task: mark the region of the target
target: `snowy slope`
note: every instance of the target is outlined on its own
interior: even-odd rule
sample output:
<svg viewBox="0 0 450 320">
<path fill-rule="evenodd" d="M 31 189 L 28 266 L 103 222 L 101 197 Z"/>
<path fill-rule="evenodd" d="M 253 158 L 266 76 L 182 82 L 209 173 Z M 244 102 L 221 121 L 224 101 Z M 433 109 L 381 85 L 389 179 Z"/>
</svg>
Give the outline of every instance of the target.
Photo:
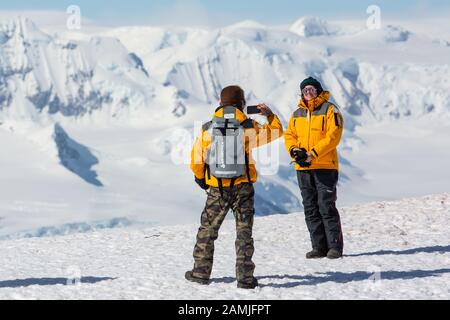
<svg viewBox="0 0 450 320">
<path fill-rule="evenodd" d="M 265 101 L 279 114 L 285 124 L 296 107 L 298 84 L 305 76 L 312 75 L 324 81 L 346 118 L 346 130 L 340 149 L 341 159 L 340 202 L 344 204 L 444 192 L 448 191 L 450 171 L 442 169 L 449 159 L 450 141 L 444 138 L 450 133 L 449 49 L 450 35 L 423 21 L 402 21 L 386 22 L 381 30 L 367 30 L 363 21 L 327 21 L 313 17 L 303 17 L 291 25 L 274 27 L 248 21 L 218 29 L 205 29 L 185 27 L 124 27 L 110 30 L 88 28 L 86 33 L 66 32 L 61 28 L 46 27 L 45 32 L 27 18 L 0 21 L 0 192 L 0 237 L 6 238 L 83 230 L 96 226 L 190 223 L 197 220 L 205 199 L 204 193 L 195 186 L 188 164 L 190 146 L 202 122 L 207 121 L 217 104 L 220 89 L 227 84 L 241 84 L 247 92 L 249 104 Z M 256 203 L 257 215 L 293 212 L 302 209 L 295 175 L 280 139 L 273 147 L 279 150 L 268 163 L 260 159 L 259 168 L 279 166 L 277 171 L 264 175 L 261 169 Z M 433 21 L 444 27 L 449 21 Z"/>
<path fill-rule="evenodd" d="M 375 202 L 357 206 L 340 208 L 343 222 L 345 242 L 345 258 L 337 260 L 305 260 L 304 255 L 309 248 L 309 236 L 305 225 L 303 213 L 257 218 L 254 227 L 256 275 L 261 286 L 254 290 L 237 289 L 234 274 L 234 223 L 226 220 L 216 244 L 216 256 L 211 285 L 205 287 L 184 281 L 184 272 L 192 266 L 192 253 L 197 225 L 186 225 L 144 228 L 131 228 L 97 231 L 75 235 L 3 241 L 0 259 L 0 299 L 7 299 L 260 299 L 450 299 L 450 234 L 447 229 L 450 222 L 450 193 L 408 199 L 391 202 Z"/>
</svg>

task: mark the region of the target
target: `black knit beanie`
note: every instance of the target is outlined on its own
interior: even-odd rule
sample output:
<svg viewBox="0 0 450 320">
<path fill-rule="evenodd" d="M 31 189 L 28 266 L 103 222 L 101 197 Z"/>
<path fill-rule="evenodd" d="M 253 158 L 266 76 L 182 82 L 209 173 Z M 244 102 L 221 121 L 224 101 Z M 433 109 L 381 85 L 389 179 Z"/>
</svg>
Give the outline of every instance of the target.
<svg viewBox="0 0 450 320">
<path fill-rule="evenodd" d="M 308 77 L 308 78 L 302 81 L 300 85 L 300 89 L 303 90 L 306 86 L 310 85 L 314 87 L 317 91 L 317 94 L 320 94 L 323 90 L 322 86 L 321 86 L 320 82 L 315 79 L 311 77 Z"/>
</svg>

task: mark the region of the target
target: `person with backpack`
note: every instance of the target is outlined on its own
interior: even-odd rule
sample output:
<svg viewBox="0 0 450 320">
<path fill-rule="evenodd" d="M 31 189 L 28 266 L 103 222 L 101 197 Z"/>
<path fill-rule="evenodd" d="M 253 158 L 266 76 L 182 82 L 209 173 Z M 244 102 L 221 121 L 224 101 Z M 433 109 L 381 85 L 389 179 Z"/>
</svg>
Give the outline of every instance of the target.
<svg viewBox="0 0 450 320">
<path fill-rule="evenodd" d="M 297 177 L 302 196 L 306 223 L 309 231 L 313 250 L 305 254 L 307 259 L 327 257 L 333 259 L 342 257 L 343 247 L 343 237 L 340 216 L 336 206 L 339 163 L 337 148 L 343 132 L 343 118 L 337 106 L 329 102 L 330 92 L 324 91 L 320 82 L 310 77 L 301 82 L 301 99 L 296 110 L 289 121 L 288 128 L 284 134 L 286 148 L 296 164 Z"/>
<path fill-rule="evenodd" d="M 203 125 L 200 136 L 195 141 L 191 155 L 191 168 L 194 174 L 196 183 L 207 192 L 206 204 L 201 216 L 201 224 L 198 231 L 193 254 L 194 260 L 193 269 L 186 272 L 184 276 L 187 280 L 202 284 L 209 284 L 213 264 L 214 242 L 218 237 L 218 233 L 228 211 L 232 209 L 236 223 L 236 239 L 235 243 L 236 255 L 236 275 L 238 288 L 253 289 L 259 284 L 254 276 L 255 263 L 251 260 L 254 252 L 254 244 L 252 233 L 255 210 L 254 205 L 254 184 L 258 178 L 254 162 L 251 156 L 251 150 L 279 138 L 283 133 L 281 122 L 266 104 L 258 104 L 258 109 L 268 120 L 268 124 L 261 125 L 246 116 L 243 109 L 246 105 L 244 91 L 238 86 L 228 86 L 221 91 L 220 98 L 220 106 L 216 109 L 212 120 Z"/>
</svg>

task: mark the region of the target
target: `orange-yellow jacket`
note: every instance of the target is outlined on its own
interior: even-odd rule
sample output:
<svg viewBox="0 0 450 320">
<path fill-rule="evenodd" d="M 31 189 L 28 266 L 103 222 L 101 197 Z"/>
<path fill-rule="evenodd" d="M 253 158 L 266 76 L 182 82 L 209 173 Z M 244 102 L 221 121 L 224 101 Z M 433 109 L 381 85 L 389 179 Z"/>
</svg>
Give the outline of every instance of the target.
<svg viewBox="0 0 450 320">
<path fill-rule="evenodd" d="M 283 132 L 282 125 L 277 116 L 273 114 L 268 117 L 268 124 L 260 125 L 255 121 L 250 119 L 240 110 L 236 108 L 236 119 L 241 123 L 245 121 L 249 124 L 245 127 L 244 131 L 246 139 L 245 148 L 249 161 L 249 170 L 250 182 L 245 174 L 235 180 L 235 185 L 242 183 L 249 182 L 254 183 L 257 179 L 257 174 L 255 165 L 251 153 L 252 149 L 271 142 L 282 136 Z M 207 130 L 209 122 L 202 126 L 201 135 L 195 141 L 191 154 L 191 168 L 196 178 L 201 179 L 205 178 L 207 184 L 212 187 L 219 187 L 218 179 L 211 175 L 205 174 L 206 167 L 205 163 L 207 152 L 211 142 L 211 133 Z M 223 117 L 223 108 L 218 107 L 214 115 L 216 117 Z M 229 187 L 232 180 L 223 178 L 222 183 L 223 187 Z"/>
<path fill-rule="evenodd" d="M 339 170 L 339 164 L 337 148 L 343 132 L 343 118 L 338 108 L 334 105 L 328 102 L 331 94 L 327 91 L 323 91 L 319 96 L 312 100 L 306 102 L 302 99 L 298 104 L 299 108 L 294 112 L 289 122 L 288 128 L 284 134 L 286 148 L 290 155 L 292 148 L 304 148 L 313 155 L 313 159 L 309 168 L 303 168 L 296 164 L 296 170 L 333 169 Z"/>
</svg>

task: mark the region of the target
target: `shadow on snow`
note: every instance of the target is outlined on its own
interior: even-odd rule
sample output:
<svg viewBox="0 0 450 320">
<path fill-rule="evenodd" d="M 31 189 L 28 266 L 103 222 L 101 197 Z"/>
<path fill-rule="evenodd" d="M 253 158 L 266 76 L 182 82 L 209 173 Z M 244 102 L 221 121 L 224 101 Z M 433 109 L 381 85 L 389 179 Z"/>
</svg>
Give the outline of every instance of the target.
<svg viewBox="0 0 450 320">
<path fill-rule="evenodd" d="M 63 278 L 29 278 L 27 279 L 20 279 L 0 281 L 0 288 L 14 288 L 27 287 L 36 285 L 41 286 L 63 285 L 67 285 L 73 283 L 73 279 Z M 80 280 L 80 284 L 93 284 L 104 281 L 117 279 L 118 278 L 104 277 L 82 277 Z"/>
</svg>

